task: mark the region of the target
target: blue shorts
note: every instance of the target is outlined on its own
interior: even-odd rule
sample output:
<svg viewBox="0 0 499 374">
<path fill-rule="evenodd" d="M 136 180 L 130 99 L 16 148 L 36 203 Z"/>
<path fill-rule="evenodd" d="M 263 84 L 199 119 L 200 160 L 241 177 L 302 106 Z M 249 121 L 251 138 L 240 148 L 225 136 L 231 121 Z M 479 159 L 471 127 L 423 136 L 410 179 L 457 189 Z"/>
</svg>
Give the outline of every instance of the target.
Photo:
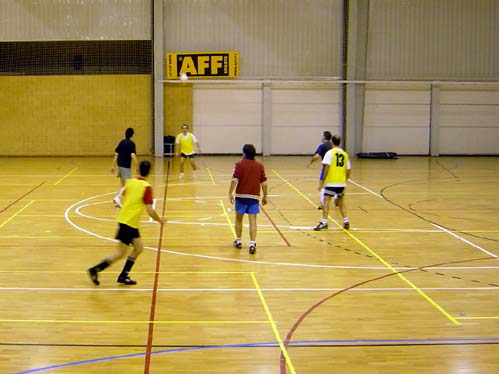
<svg viewBox="0 0 499 374">
<path fill-rule="evenodd" d="M 236 197 L 235 200 L 235 210 L 240 214 L 257 214 L 260 212 L 259 207 L 259 200 L 254 199 L 250 198 L 242 198 Z"/>
</svg>

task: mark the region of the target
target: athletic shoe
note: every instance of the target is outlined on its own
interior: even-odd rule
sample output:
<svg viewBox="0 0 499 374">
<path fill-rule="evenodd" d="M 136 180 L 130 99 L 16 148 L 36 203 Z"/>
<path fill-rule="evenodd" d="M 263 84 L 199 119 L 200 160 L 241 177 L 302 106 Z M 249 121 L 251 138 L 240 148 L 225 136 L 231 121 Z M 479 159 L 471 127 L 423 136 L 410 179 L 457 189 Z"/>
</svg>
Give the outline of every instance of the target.
<svg viewBox="0 0 499 374">
<path fill-rule="evenodd" d="M 249 254 L 255 254 L 256 250 L 256 245 L 257 244 L 253 243 L 249 245 Z"/>
<path fill-rule="evenodd" d="M 236 248 L 241 249 L 242 247 L 242 242 L 237 240 L 234 240 L 233 245 Z"/>
<path fill-rule="evenodd" d="M 184 173 L 180 173 L 179 175 L 179 179 L 183 179 L 184 177 Z"/>
<path fill-rule="evenodd" d="M 350 228 L 350 224 L 349 221 L 344 221 L 343 226 L 344 229 L 347 230 Z"/>
<path fill-rule="evenodd" d="M 118 278 L 117 282 L 122 284 L 125 285 L 136 285 L 137 283 L 136 281 L 131 279 L 131 278 L 127 276 L 127 277 L 122 278 Z"/>
<path fill-rule="evenodd" d="M 323 205 L 319 205 L 317 208 L 318 210 L 322 210 L 323 209 Z"/>
<path fill-rule="evenodd" d="M 323 230 L 328 229 L 328 223 L 325 223 L 321 221 L 317 225 L 314 229 L 314 231 L 319 231 Z"/>
<path fill-rule="evenodd" d="M 92 281 L 95 285 L 100 285 L 100 282 L 98 280 L 98 272 L 93 268 L 89 268 L 88 271 L 88 273 Z"/>
</svg>

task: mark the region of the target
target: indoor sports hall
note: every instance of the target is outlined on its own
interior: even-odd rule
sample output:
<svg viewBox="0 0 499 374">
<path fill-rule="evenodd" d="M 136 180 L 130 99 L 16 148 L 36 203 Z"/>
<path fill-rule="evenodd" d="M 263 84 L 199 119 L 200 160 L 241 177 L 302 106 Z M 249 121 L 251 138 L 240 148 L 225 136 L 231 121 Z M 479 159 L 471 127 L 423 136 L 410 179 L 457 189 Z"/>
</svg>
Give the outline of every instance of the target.
<svg viewBox="0 0 499 374">
<path fill-rule="evenodd" d="M 490 0 L 60 0 L 31 1 L 2 0 L 0 10 L 0 373 L 102 373 L 393 374 L 405 373 L 494 374 L 499 372 L 499 162 L 498 1 Z M 117 221 L 128 208 L 126 191 L 139 176 L 132 162 L 121 209 L 114 201 L 121 187 L 114 158 L 128 128 L 134 128 L 133 141 L 137 162 L 150 161 L 149 188 L 140 199 L 167 222 L 162 226 L 143 211 L 139 225 L 144 248 L 129 274 L 137 284 L 116 281 L 128 257 L 123 257 L 98 274 L 98 286 L 88 270 L 118 248 Z M 236 213 L 228 192 L 245 144 L 253 144 L 267 179 L 267 204 L 260 200 L 255 253 L 250 253 L 249 216 L 244 215 L 241 248 L 236 248 Z M 316 154 L 328 131 L 341 140 L 339 147 L 347 153 L 351 171 L 343 196 L 348 228 L 332 198 L 327 229 L 315 230 L 322 218 L 319 184 L 322 165 Z M 197 142 L 191 159 L 176 144 L 185 128 Z"/>
</svg>

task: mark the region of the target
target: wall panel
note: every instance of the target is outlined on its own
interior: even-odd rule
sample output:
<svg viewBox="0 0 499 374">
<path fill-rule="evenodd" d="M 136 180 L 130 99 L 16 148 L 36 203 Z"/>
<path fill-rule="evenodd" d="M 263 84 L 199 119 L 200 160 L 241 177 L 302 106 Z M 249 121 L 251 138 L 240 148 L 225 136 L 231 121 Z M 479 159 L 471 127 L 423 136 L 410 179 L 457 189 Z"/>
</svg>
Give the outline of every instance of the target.
<svg viewBox="0 0 499 374">
<path fill-rule="evenodd" d="M 326 88 L 295 87 L 287 88 L 275 84 L 272 93 L 272 137 L 271 154 L 313 154 L 322 137 L 322 133 L 327 130 L 335 134 L 341 135 L 341 92 L 339 86 Z"/>
<path fill-rule="evenodd" d="M 480 80 L 496 80 L 499 57 L 499 1 L 493 0 L 369 0 L 369 15 L 367 75 L 368 79 L 393 79 Z"/>
<path fill-rule="evenodd" d="M 138 154 L 149 154 L 151 149 L 151 132 L 150 77 L 145 75 L 114 75 L 108 76 L 28 76 L 24 77 L 0 76 L 0 155 L 30 156 L 43 155 L 76 155 L 87 156 L 106 155 L 113 156 L 116 143 L 124 137 L 124 132 L 127 127 L 134 127 L 136 135 L 134 137 Z"/>
<path fill-rule="evenodd" d="M 430 105 L 430 90 L 424 85 L 409 85 L 404 87 L 395 85 L 371 85 L 366 88 L 365 99 L 364 122 L 362 134 L 362 152 L 394 152 L 407 155 L 428 155 L 429 151 Z"/>
<path fill-rule="evenodd" d="M 43 0 L 39 1 L 27 0 L 0 0 L 0 40 L 6 41 L 49 40 L 114 40 L 118 39 L 135 40 L 146 40 L 151 38 L 151 9 L 149 0 Z"/>
<path fill-rule="evenodd" d="M 193 95 L 193 120 L 196 133 L 204 153 L 227 154 L 233 153 L 240 154 L 243 145 L 247 143 L 254 144 L 258 153 L 262 152 L 262 91 L 259 85 L 242 87 L 212 86 L 194 86 Z"/>
<path fill-rule="evenodd" d="M 299 77 L 340 76 L 342 71 L 342 0 L 203 0 L 165 0 L 165 52 L 209 51 L 232 50 L 240 52 L 240 76 L 245 77 Z"/>
<path fill-rule="evenodd" d="M 499 85 L 485 87 L 478 84 L 474 86 L 448 86 L 443 85 L 441 90 L 440 107 L 440 154 L 499 154 Z"/>
</svg>

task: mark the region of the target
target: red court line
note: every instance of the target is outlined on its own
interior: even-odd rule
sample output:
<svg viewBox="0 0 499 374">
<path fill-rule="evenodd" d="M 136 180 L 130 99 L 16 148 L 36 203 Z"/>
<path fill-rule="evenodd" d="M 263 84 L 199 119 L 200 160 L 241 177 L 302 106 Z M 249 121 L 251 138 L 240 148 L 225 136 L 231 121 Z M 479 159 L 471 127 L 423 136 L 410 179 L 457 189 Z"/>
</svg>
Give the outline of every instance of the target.
<svg viewBox="0 0 499 374">
<path fill-rule="evenodd" d="M 397 272 L 393 272 L 380 276 L 359 282 L 353 285 L 336 292 L 333 294 L 322 299 L 307 309 L 296 321 L 292 326 L 283 343 L 286 350 L 295 332 L 306 317 L 314 310 L 327 301 L 341 294 L 353 289 L 372 282 L 393 276 L 399 274 L 406 273 L 429 268 L 447 265 L 494 259 L 494 257 L 484 257 L 472 259 L 453 261 L 429 265 Z M 280 360 L 280 374 L 286 374 L 286 362 L 284 356 L 281 351 Z"/>
<path fill-rule="evenodd" d="M 291 247 L 291 245 L 284 235 L 277 226 L 274 222 L 270 217 L 266 210 L 261 206 L 262 211 L 263 211 L 267 218 L 271 223 L 275 230 L 276 230 L 287 245 L 289 247 Z"/>
<path fill-rule="evenodd" d="M 47 182 L 45 181 L 36 186 L 26 193 L 12 202 L 1 210 L 0 209 L 0 213 L 2 213 L 10 207 L 17 203 L 18 202 L 22 199 L 27 196 Z"/>
<path fill-rule="evenodd" d="M 148 374 L 150 369 L 150 364 L 153 338 L 155 313 L 158 285 L 159 278 L 160 264 L 161 251 L 163 236 L 163 229 L 164 225 L 161 223 L 157 252 L 156 261 L 155 272 L 150 310 L 149 325 L 148 330 L 147 345 L 145 357 L 144 374 Z M 170 168 L 170 160 L 168 160 L 166 177 L 163 200 L 163 205 L 161 217 L 164 218 L 166 203 L 167 192 Z"/>
</svg>

